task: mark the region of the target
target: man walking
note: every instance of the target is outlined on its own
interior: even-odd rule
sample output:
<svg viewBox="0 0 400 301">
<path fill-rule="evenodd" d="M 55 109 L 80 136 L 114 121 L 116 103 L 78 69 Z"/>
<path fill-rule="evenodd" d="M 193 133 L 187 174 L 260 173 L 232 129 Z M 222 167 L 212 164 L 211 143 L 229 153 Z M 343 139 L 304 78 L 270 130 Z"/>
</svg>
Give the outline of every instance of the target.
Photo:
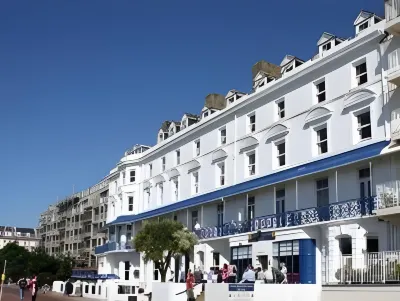
<svg viewBox="0 0 400 301">
<path fill-rule="evenodd" d="M 26 277 L 22 278 L 18 281 L 18 282 L 20 294 L 20 300 L 24 300 L 24 294 L 27 284 L 28 284 L 26 279 L 24 278 Z"/>
</svg>

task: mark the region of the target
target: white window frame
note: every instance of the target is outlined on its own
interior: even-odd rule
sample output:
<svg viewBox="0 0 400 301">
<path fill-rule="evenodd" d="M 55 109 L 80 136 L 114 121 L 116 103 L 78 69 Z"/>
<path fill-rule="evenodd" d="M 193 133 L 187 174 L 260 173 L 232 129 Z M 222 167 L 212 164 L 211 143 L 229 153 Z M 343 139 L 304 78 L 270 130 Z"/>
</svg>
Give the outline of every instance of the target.
<svg viewBox="0 0 400 301">
<path fill-rule="evenodd" d="M 171 179 L 171 183 L 172 187 L 171 186 L 172 198 L 176 201 L 180 200 L 179 199 L 179 177 L 174 177 L 176 178 Z"/>
<path fill-rule="evenodd" d="M 316 149 L 315 154 L 317 155 L 321 155 L 325 154 L 329 152 L 329 134 L 327 124 L 325 124 L 327 123 L 314 127 L 315 137 L 315 145 Z M 324 130 L 322 129 L 326 129 L 327 135 L 326 139 L 322 140 L 320 140 L 319 133 L 319 131 Z M 328 143 L 327 144 L 327 152 L 323 153 L 321 151 L 321 144 L 324 142 Z"/>
<path fill-rule="evenodd" d="M 325 78 L 322 78 L 314 82 L 314 87 L 316 100 L 315 102 L 316 104 L 321 103 L 327 100 L 326 87 L 326 82 Z M 321 84 L 324 83 L 325 85 L 325 89 L 322 91 L 319 90 L 319 85 Z M 323 94 L 325 95 L 325 99 L 323 101 L 319 101 L 319 96 L 321 95 Z"/>
<path fill-rule="evenodd" d="M 217 181 L 216 185 L 217 187 L 221 187 L 226 185 L 226 166 L 225 161 L 223 161 L 216 164 L 216 171 Z"/>
<path fill-rule="evenodd" d="M 276 168 L 281 168 L 286 166 L 287 164 L 287 145 L 286 140 L 287 139 L 284 138 L 274 141 L 275 153 L 275 164 Z M 283 154 L 279 154 L 279 145 L 283 145 L 281 144 L 285 144 L 285 151 Z M 285 163 L 284 165 L 280 165 L 280 157 L 284 156 Z"/>
<path fill-rule="evenodd" d="M 219 129 L 219 143 L 220 147 L 222 145 L 226 145 L 226 141 L 227 131 L 225 126 Z M 225 135 L 223 135 L 223 131 L 225 131 Z"/>
<path fill-rule="evenodd" d="M 195 171 L 191 173 L 192 195 L 195 195 L 199 193 L 199 172 L 197 171 Z"/>
<path fill-rule="evenodd" d="M 256 150 L 252 150 L 245 153 L 246 157 L 245 163 L 246 161 L 245 168 L 245 175 L 248 177 L 252 177 L 256 175 L 257 173 L 257 157 Z M 254 163 L 250 163 L 250 156 L 251 156 L 254 155 Z"/>
<path fill-rule="evenodd" d="M 357 26 L 358 33 L 362 32 L 371 26 L 368 25 L 370 25 L 369 22 L 370 20 L 369 19 L 367 20 L 366 21 L 361 23 L 358 25 Z M 366 23 L 367 27 L 361 29 L 361 26 L 364 26 Z"/>
<path fill-rule="evenodd" d="M 164 191 L 164 187 L 163 182 L 159 182 L 161 183 L 158 183 L 157 188 L 157 193 L 158 205 L 162 205 L 163 203 Z"/>
<path fill-rule="evenodd" d="M 354 112 L 353 113 L 353 139 L 353 143 L 355 144 L 370 140 L 373 136 L 372 121 L 372 114 L 371 110 L 369 106 L 368 106 Z M 368 112 L 369 112 L 370 116 L 370 124 L 365 125 L 361 126 L 359 124 L 359 116 Z M 372 127 L 371 128 L 371 137 L 366 138 L 362 139 L 361 136 L 361 129 L 366 127 L 368 126 Z"/>
<path fill-rule="evenodd" d="M 285 212 L 286 210 L 286 206 L 285 202 L 286 196 L 286 190 L 284 186 L 283 188 L 277 189 L 275 189 L 275 214 L 281 214 Z M 282 191 L 284 192 L 283 196 L 277 197 L 278 193 L 278 192 Z M 279 209 L 278 207 L 279 204 Z"/>
<path fill-rule="evenodd" d="M 133 212 L 134 210 L 134 198 L 131 194 L 129 197 L 128 195 L 128 212 Z"/>
<path fill-rule="evenodd" d="M 320 178 L 315 180 L 315 186 L 317 206 L 318 208 L 318 193 L 319 191 L 328 190 L 328 204 L 324 204 L 324 206 L 326 206 L 330 204 L 329 189 L 329 177 L 327 176 L 328 177 Z M 323 180 L 327 180 L 328 184 L 327 187 L 322 188 L 318 188 L 318 182 Z"/>
<path fill-rule="evenodd" d="M 178 151 L 177 149 L 175 153 L 176 159 L 176 165 L 180 165 L 181 160 L 180 156 L 181 152 L 180 154 L 180 149 L 178 149 Z"/>
<path fill-rule="evenodd" d="M 131 170 L 129 171 L 130 183 L 135 183 L 136 181 L 136 170 Z M 132 177 L 132 172 L 134 173 Z"/>
<path fill-rule="evenodd" d="M 369 78 L 368 73 L 368 67 L 366 57 L 364 57 L 352 63 L 353 68 L 352 69 L 352 70 L 354 81 L 353 87 L 357 87 L 362 86 L 368 83 Z M 357 67 L 363 64 L 366 64 L 366 72 L 357 75 Z M 364 75 L 366 75 L 367 79 L 368 80 L 364 83 L 360 84 L 359 82 L 359 78 Z"/>
<path fill-rule="evenodd" d="M 165 156 L 161 158 L 161 166 L 162 172 L 164 172 L 166 168 L 166 157 Z"/>
<path fill-rule="evenodd" d="M 323 52 L 328 51 L 331 49 L 332 49 L 332 47 L 331 42 L 333 41 L 330 41 L 322 45 L 322 50 Z M 328 47 L 329 44 L 329 49 L 327 49 Z"/>
<path fill-rule="evenodd" d="M 196 157 L 200 156 L 201 152 L 201 146 L 200 139 L 198 139 L 194 141 L 194 156 Z"/>
<path fill-rule="evenodd" d="M 247 132 L 248 134 L 256 132 L 256 112 L 253 112 L 247 115 Z M 251 122 L 251 118 L 254 117 L 254 122 Z"/>
<path fill-rule="evenodd" d="M 284 119 L 286 117 L 285 106 L 285 98 L 281 98 L 275 101 L 276 105 L 276 114 L 277 118 L 276 120 Z M 282 103 L 283 105 L 283 109 L 280 108 L 280 104 Z"/>
</svg>

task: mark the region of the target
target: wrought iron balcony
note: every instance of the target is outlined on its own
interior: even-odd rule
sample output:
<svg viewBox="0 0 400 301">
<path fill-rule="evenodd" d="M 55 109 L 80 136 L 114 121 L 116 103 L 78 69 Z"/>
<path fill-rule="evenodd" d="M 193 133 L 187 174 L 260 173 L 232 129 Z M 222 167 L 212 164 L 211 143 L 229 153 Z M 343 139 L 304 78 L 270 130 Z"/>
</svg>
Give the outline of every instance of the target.
<svg viewBox="0 0 400 301">
<path fill-rule="evenodd" d="M 116 251 L 129 251 L 133 250 L 133 247 L 131 243 L 121 243 L 113 242 L 109 242 L 105 244 L 97 247 L 95 249 L 95 255 L 97 255 L 109 252 Z"/>
<path fill-rule="evenodd" d="M 377 201 L 375 197 L 369 197 L 371 198 L 356 199 L 333 203 L 327 206 L 304 209 L 259 217 L 257 217 L 249 221 L 238 222 L 234 221 L 226 223 L 222 226 L 208 227 L 204 227 L 194 231 L 194 232 L 200 239 L 204 239 L 220 237 L 244 233 L 265 229 L 278 229 L 313 224 L 323 222 L 334 221 L 365 216 L 374 214 L 373 212 L 376 208 Z"/>
</svg>

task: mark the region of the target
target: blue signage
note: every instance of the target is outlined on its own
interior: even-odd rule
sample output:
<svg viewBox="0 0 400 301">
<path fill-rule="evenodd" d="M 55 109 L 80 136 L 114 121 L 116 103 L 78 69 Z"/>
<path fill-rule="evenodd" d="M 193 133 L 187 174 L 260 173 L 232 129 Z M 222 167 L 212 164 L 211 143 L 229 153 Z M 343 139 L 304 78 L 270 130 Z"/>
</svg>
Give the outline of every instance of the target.
<svg viewBox="0 0 400 301">
<path fill-rule="evenodd" d="M 252 283 L 238 283 L 236 284 L 229 284 L 229 291 L 240 292 L 240 291 L 253 292 L 254 290 L 254 284 Z"/>
</svg>

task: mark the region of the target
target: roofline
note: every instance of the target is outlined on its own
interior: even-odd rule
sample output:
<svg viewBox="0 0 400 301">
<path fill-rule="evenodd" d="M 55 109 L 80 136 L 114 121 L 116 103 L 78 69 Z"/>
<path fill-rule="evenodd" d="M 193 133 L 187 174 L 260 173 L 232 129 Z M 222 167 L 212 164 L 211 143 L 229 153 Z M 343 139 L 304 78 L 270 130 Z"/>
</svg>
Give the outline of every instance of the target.
<svg viewBox="0 0 400 301">
<path fill-rule="evenodd" d="M 351 40 L 345 40 L 344 42 L 349 41 L 348 45 L 343 43 L 337 46 L 339 49 L 327 55 L 312 61 L 307 61 L 296 69 L 304 68 L 301 70 L 290 74 L 289 76 L 281 77 L 270 83 L 268 87 L 251 94 L 248 94 L 238 100 L 235 105 L 228 106 L 222 110 L 215 112 L 211 118 L 205 118 L 200 120 L 194 125 L 187 127 L 174 135 L 174 139 L 167 139 L 142 153 L 141 156 L 135 160 L 145 160 L 155 155 L 160 151 L 170 146 L 170 144 L 178 142 L 199 131 L 210 124 L 209 123 L 214 122 L 238 111 L 245 106 L 277 90 L 301 77 L 306 73 L 314 71 L 327 63 L 341 56 L 345 53 L 349 52 L 383 35 L 384 33 L 384 29 L 373 28 L 375 29 L 367 34 L 357 36 Z"/>
</svg>

